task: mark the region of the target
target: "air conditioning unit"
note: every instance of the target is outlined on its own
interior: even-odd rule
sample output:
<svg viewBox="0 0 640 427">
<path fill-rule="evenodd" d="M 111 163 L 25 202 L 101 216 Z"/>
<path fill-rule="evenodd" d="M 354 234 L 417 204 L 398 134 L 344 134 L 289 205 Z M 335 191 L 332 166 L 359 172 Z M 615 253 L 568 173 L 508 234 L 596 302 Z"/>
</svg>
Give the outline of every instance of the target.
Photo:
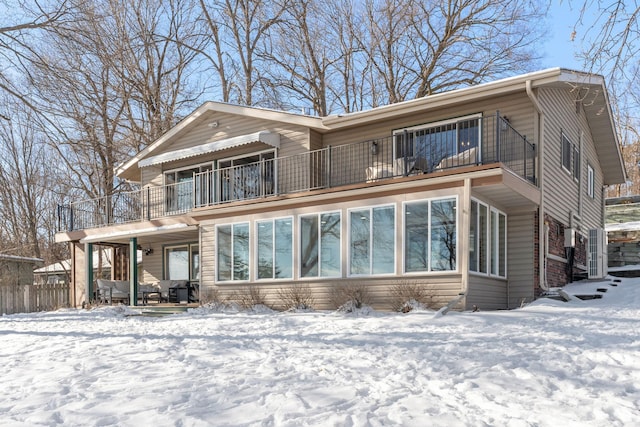
<svg viewBox="0 0 640 427">
<path fill-rule="evenodd" d="M 606 231 L 601 228 L 589 229 L 587 258 L 588 266 L 588 278 L 593 279 L 603 278 L 607 273 L 607 240 Z"/>
</svg>

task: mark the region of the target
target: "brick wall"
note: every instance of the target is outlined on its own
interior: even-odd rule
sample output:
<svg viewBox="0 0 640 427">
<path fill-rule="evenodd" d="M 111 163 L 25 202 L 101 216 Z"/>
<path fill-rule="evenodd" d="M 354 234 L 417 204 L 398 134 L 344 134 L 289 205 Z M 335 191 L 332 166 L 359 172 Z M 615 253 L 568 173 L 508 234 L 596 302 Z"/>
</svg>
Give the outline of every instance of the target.
<svg viewBox="0 0 640 427">
<path fill-rule="evenodd" d="M 546 265 L 546 276 L 548 286 L 553 287 L 563 286 L 572 280 L 573 275 L 585 272 L 577 267 L 578 264 L 582 265 L 586 265 L 587 253 L 587 238 L 583 236 L 582 239 L 577 233 L 575 243 L 573 268 L 572 272 L 568 271 L 568 262 L 559 260 L 547 258 Z M 548 242 L 549 246 L 548 253 L 567 260 L 567 253 L 564 246 L 565 242 L 565 232 L 569 227 L 556 219 L 549 215 L 545 215 L 545 223 L 549 226 Z"/>
</svg>

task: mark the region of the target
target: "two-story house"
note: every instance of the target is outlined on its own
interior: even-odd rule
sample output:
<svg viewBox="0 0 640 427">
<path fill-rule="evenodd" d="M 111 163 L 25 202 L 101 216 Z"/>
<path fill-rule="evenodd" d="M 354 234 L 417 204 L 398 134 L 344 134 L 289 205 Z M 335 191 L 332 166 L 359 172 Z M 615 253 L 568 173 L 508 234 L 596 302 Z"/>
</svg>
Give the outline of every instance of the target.
<svg viewBox="0 0 640 427">
<path fill-rule="evenodd" d="M 142 151 L 116 169 L 119 177 L 140 184 L 139 191 L 59 207 L 60 231 L 56 240 L 70 243 L 73 261 L 72 274 L 76 305 L 92 298 L 91 254 L 95 245 L 111 246 L 120 256 L 122 278 L 130 279 L 132 292 L 138 283 L 178 278 L 199 283 L 201 293 L 215 288 L 222 296 L 256 285 L 275 302 L 278 289 L 296 284 L 313 290 L 320 308 L 330 308 L 328 296 L 334 286 L 356 282 L 368 288 L 375 308 L 386 309 L 391 286 L 404 281 L 427 284 L 440 305 L 464 293 L 460 308 L 500 309 L 517 307 L 549 287 L 566 284 L 579 271 L 596 278 L 607 272 L 603 236 L 603 188 L 626 180 L 606 88 L 602 76 L 555 68 L 359 112 L 321 117 L 213 102 L 207 102 Z M 144 250 L 142 277 L 137 277 L 134 261 L 126 255 L 138 248 Z"/>
</svg>

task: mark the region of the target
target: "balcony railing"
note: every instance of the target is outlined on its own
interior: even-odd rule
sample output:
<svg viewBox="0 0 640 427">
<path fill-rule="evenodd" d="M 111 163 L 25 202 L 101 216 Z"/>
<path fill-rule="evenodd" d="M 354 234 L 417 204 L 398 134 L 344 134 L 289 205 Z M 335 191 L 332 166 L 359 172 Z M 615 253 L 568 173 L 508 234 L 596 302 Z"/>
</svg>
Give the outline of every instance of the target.
<svg viewBox="0 0 640 427">
<path fill-rule="evenodd" d="M 338 146 L 331 146 L 297 155 L 265 160 L 254 163 L 212 170 L 196 174 L 190 180 L 161 186 L 148 186 L 136 191 L 119 193 L 106 197 L 58 206 L 58 231 L 70 231 L 153 219 L 186 213 L 196 208 L 211 206 L 232 202 L 368 182 L 373 182 L 416 174 L 429 174 L 466 166 L 488 164 L 499 162 L 523 178 L 536 184 L 536 148 L 513 128 L 508 121 L 497 115 L 476 120 L 466 127 L 449 128 L 441 127 L 434 131 L 400 133 L 393 136 Z"/>
</svg>

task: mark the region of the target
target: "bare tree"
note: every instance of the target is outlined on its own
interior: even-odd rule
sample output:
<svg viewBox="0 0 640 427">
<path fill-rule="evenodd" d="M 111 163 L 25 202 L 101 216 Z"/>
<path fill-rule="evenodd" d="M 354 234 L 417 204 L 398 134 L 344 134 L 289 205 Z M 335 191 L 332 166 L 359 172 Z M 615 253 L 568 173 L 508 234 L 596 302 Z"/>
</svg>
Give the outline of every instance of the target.
<svg viewBox="0 0 640 427">
<path fill-rule="evenodd" d="M 466 85 L 475 84 L 485 80 L 529 68 L 534 58 L 533 49 L 540 36 L 540 31 L 532 24 L 543 16 L 544 8 L 535 2 L 525 1 L 487 0 L 479 2 L 475 0 L 435 0 L 426 2 L 415 0 L 366 0 L 366 31 L 362 32 L 361 45 L 367 52 L 376 76 L 382 87 L 377 89 L 377 93 L 386 93 L 386 99 L 374 98 L 374 102 L 394 103 L 413 97 L 420 97 Z"/>
<path fill-rule="evenodd" d="M 49 240 L 48 225 L 54 213 L 51 208 L 58 182 L 50 172 L 49 159 L 52 151 L 42 142 L 43 135 L 39 134 L 30 124 L 34 114 L 32 111 L 14 104 L 10 120 L 0 120 L 0 240 L 3 246 L 0 252 L 10 253 L 18 255 L 40 257 L 46 255 Z M 2 104 L 13 103 L 5 95 Z"/>
<path fill-rule="evenodd" d="M 29 63 L 22 69 L 35 94 L 32 99 L 38 110 L 47 118 L 46 127 L 55 131 L 50 133 L 50 141 L 57 151 L 69 174 L 68 178 L 80 193 L 90 197 L 109 196 L 119 184 L 114 175 L 114 167 L 170 128 L 175 122 L 175 114 L 184 105 L 191 108 L 189 93 L 184 87 L 193 53 L 174 41 L 188 36 L 191 27 L 184 25 L 182 19 L 190 5 L 179 0 L 167 3 L 156 0 L 132 3 L 128 0 L 106 0 L 82 4 L 81 19 L 67 27 L 48 33 L 33 50 Z"/>
<path fill-rule="evenodd" d="M 219 2 L 207 2 L 200 0 L 205 25 L 211 32 L 210 38 L 212 45 L 213 53 L 207 53 L 206 57 L 213 66 L 219 78 L 224 101 L 247 105 L 259 105 L 270 102 L 273 97 L 270 95 L 266 98 L 260 99 L 262 87 L 262 72 L 268 65 L 261 64 L 259 53 L 265 38 L 272 26 L 278 23 L 288 4 L 288 0 L 269 2 L 261 0 L 226 0 Z"/>
<path fill-rule="evenodd" d="M 329 10 L 332 14 L 333 10 L 328 3 L 320 4 L 312 0 L 303 0 L 292 3 L 283 16 L 283 20 L 273 29 L 268 50 L 262 55 L 268 62 L 275 65 L 265 70 L 269 77 L 269 83 L 274 91 L 284 91 L 290 94 L 298 102 L 309 105 L 317 115 L 323 116 L 328 113 L 327 87 L 332 67 L 340 53 L 332 44 L 331 34 L 331 28 L 327 28 L 328 19 L 323 15 L 323 11 Z M 296 106 L 289 101 L 283 108 L 291 108 Z"/>
</svg>

